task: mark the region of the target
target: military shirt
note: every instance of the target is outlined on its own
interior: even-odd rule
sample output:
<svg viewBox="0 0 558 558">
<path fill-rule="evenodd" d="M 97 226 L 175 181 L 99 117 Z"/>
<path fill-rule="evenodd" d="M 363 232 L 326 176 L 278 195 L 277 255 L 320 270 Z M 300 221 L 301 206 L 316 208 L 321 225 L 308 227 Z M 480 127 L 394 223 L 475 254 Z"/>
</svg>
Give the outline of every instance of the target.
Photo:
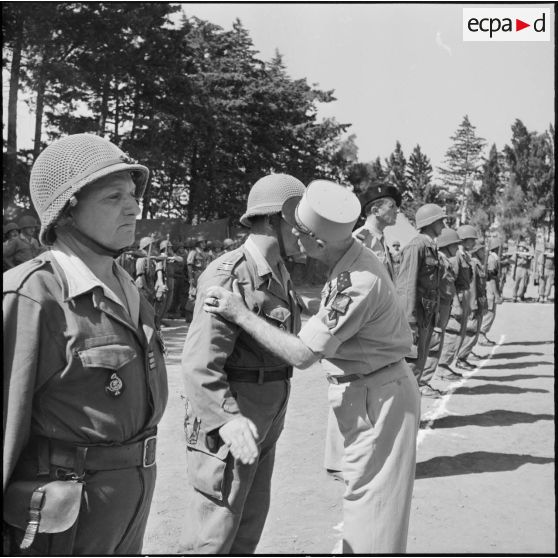
<svg viewBox="0 0 558 558">
<path fill-rule="evenodd" d="M 324 288 L 318 313 L 307 322 L 299 333 L 299 337 L 310 350 L 324 357 L 323 370 L 334 375 L 358 373 L 367 374 L 402 359 L 410 353 L 412 335 L 392 282 L 385 268 L 376 256 L 359 242 L 353 241 L 350 247 L 333 269 Z"/>
<path fill-rule="evenodd" d="M 392 256 L 386 244 L 384 235 L 378 235 L 365 226 L 353 231 L 353 237 L 359 240 L 378 257 L 384 266 L 385 266 L 392 281 L 395 281 L 395 268 Z"/>
<path fill-rule="evenodd" d="M 440 294 L 440 303 L 448 306 L 451 304 L 456 293 L 455 281 L 456 277 L 456 272 L 455 265 L 450 258 L 440 251 L 438 254 L 440 261 L 440 278 L 439 282 Z"/>
<path fill-rule="evenodd" d="M 193 317 L 184 346 L 182 357 L 182 367 L 185 390 L 193 415 L 198 422 L 199 443 L 203 445 L 203 438 L 240 413 L 235 397 L 231 391 L 226 369 L 245 369 L 254 370 L 285 367 L 289 365 L 255 341 L 251 336 L 235 324 L 202 309 L 208 287 L 217 285 L 232 290 L 232 283 L 236 278 L 246 304 L 252 311 L 276 327 L 296 334 L 300 328 L 300 314 L 304 305 L 292 288 L 287 270 L 282 270 L 280 278 L 275 275 L 263 256 L 251 242 L 249 238 L 244 245 L 215 259 L 199 277 L 197 297 Z"/>
<path fill-rule="evenodd" d="M 11 239 L 3 245 L 3 256 L 5 261 L 9 263 L 12 267 L 34 258 L 43 251 L 37 239 L 32 237 L 30 238 L 20 233 L 18 237 Z"/>
</svg>

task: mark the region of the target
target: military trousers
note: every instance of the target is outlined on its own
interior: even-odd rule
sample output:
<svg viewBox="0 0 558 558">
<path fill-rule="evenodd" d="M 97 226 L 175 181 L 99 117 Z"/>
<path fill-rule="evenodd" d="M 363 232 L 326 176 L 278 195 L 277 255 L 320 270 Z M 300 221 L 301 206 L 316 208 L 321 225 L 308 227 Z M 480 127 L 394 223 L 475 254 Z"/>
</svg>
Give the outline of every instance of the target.
<svg viewBox="0 0 558 558">
<path fill-rule="evenodd" d="M 480 331 L 485 337 L 490 330 L 495 320 L 497 307 L 495 300 L 489 298 L 489 307 L 485 312 L 483 316 Z"/>
<path fill-rule="evenodd" d="M 434 328 L 435 316 L 434 314 L 424 318 L 423 325 L 417 327 L 417 359 L 412 359 L 407 356 L 407 361 L 419 385 L 419 386 L 424 384 L 423 376 L 424 368 L 429 352 L 430 342 Z"/>
<path fill-rule="evenodd" d="M 188 503 L 185 514 L 186 530 L 184 542 L 186 552 L 196 554 L 253 554 L 261 536 L 270 505 L 271 479 L 274 465 L 276 444 L 283 429 L 287 403 L 290 391 L 290 382 L 286 380 L 260 383 L 230 381 L 231 390 L 237 401 L 242 415 L 252 420 L 256 426 L 259 434 L 258 446 L 259 456 L 254 464 L 243 464 L 229 454 L 226 458 L 226 467 L 219 473 L 223 478 L 206 478 L 212 468 L 211 461 L 218 458 L 189 448 L 187 456 L 189 479 L 194 488 L 192 501 Z M 201 491 L 202 485 L 222 486 L 221 498 Z"/>
<path fill-rule="evenodd" d="M 407 363 L 402 360 L 397 364 L 350 383 L 329 386 L 328 398 L 337 419 L 339 427 L 344 439 L 343 474 L 345 485 L 343 505 L 343 530 L 342 553 L 382 554 L 387 553 L 401 554 L 406 550 L 410 511 L 416 464 L 416 440 L 420 417 L 420 395 L 417 383 Z"/>
<path fill-rule="evenodd" d="M 539 297 L 544 297 L 548 299 L 551 293 L 552 286 L 554 285 L 555 275 L 555 270 L 545 270 L 544 276 L 541 276 L 539 280 Z"/>
<path fill-rule="evenodd" d="M 429 350 L 426 362 L 423 371 L 421 383 L 425 384 L 430 382 L 434 375 L 441 356 L 444 343 L 446 327 L 450 318 L 451 307 L 451 301 L 449 304 L 441 303 L 439 307 L 439 311 L 438 324 L 434 329 L 431 337 Z"/>
<path fill-rule="evenodd" d="M 478 340 L 480 334 L 483 321 L 483 310 L 475 310 L 469 317 L 465 336 L 462 343 L 457 356 L 458 360 L 466 360 L 473 350 Z"/>
<path fill-rule="evenodd" d="M 525 295 L 529 280 L 530 275 L 528 268 L 517 267 L 514 281 L 513 290 L 513 299 L 518 298 L 523 299 Z"/>
<path fill-rule="evenodd" d="M 337 471 L 341 471 L 344 448 L 344 440 L 339 428 L 333 409 L 330 406 L 329 410 L 326 431 L 324 463 L 325 470 Z"/>
<path fill-rule="evenodd" d="M 454 303 L 451 308 L 450 317 L 446 326 L 441 354 L 439 360 L 439 364 L 450 365 L 455 359 L 465 338 L 470 311 L 469 302 L 469 291 L 467 290 L 460 293 L 454 297 Z"/>
</svg>

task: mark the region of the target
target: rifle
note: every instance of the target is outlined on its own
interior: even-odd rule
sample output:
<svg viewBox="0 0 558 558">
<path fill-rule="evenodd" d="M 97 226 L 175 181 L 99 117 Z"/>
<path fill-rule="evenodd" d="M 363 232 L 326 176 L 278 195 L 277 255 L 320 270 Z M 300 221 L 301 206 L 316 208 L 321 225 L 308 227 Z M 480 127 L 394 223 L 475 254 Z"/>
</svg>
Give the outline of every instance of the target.
<svg viewBox="0 0 558 558">
<path fill-rule="evenodd" d="M 513 270 L 512 279 L 515 280 L 517 267 L 518 261 L 518 256 L 517 247 L 516 250 L 514 258 L 514 266 Z"/>
</svg>

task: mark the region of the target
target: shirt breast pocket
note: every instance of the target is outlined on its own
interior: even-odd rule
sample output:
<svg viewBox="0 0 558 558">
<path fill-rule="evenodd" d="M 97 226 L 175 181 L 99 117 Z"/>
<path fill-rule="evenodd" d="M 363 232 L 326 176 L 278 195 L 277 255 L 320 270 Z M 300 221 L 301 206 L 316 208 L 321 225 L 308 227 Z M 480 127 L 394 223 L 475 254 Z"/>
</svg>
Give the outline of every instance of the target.
<svg viewBox="0 0 558 558">
<path fill-rule="evenodd" d="M 137 355 L 134 349 L 128 345 L 113 343 L 115 344 L 107 344 L 88 348 L 76 351 L 84 368 L 99 368 L 107 370 L 118 370 L 135 359 Z"/>
</svg>

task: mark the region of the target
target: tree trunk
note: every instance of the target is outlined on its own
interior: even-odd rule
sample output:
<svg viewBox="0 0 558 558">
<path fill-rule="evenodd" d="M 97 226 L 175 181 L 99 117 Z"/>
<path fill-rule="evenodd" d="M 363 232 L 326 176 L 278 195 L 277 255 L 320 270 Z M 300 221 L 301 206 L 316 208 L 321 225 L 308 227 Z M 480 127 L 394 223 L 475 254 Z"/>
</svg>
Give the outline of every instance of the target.
<svg viewBox="0 0 558 558">
<path fill-rule="evenodd" d="M 21 57 L 23 45 L 23 33 L 24 17 L 22 13 L 18 10 L 15 33 L 16 37 L 13 48 L 10 75 L 10 84 L 8 104 L 7 154 L 7 167 L 6 177 L 9 185 L 13 188 L 15 180 L 17 157 L 17 106 L 19 87 L 19 81 L 21 65 Z"/>
<path fill-rule="evenodd" d="M 99 123 L 98 132 L 100 136 L 104 136 L 106 127 L 106 123 L 108 115 L 109 88 L 110 83 L 110 79 L 107 73 L 104 78 L 102 90 L 101 107 L 101 111 L 99 117 Z"/>
<path fill-rule="evenodd" d="M 114 137 L 113 139 L 114 143 L 118 145 L 119 137 L 119 128 L 120 106 L 120 100 L 118 86 L 118 82 L 117 82 L 114 89 L 115 103 L 114 131 Z"/>
<path fill-rule="evenodd" d="M 44 100 L 46 84 L 45 56 L 43 55 L 41 60 L 37 85 L 37 98 L 36 105 L 35 128 L 34 146 L 33 155 L 34 160 L 36 160 L 41 151 L 42 122 L 44 109 Z"/>
</svg>

